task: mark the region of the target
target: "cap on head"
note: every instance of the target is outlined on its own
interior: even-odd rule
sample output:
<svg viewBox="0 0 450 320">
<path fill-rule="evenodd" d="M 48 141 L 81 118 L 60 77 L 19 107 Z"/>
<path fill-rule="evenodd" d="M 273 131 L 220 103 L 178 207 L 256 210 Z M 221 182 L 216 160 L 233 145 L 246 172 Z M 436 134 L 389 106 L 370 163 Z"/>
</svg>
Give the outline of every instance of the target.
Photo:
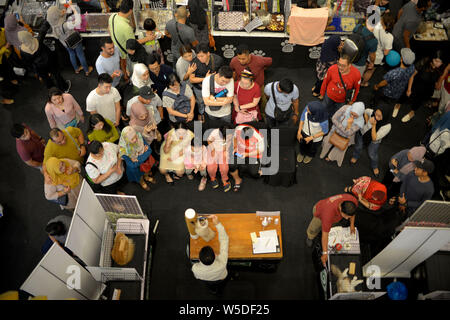
<svg viewBox="0 0 450 320">
<path fill-rule="evenodd" d="M 415 59 L 415 54 L 411 49 L 407 48 L 403 48 L 402 50 L 401 48 L 401 57 L 405 65 L 410 65 L 414 63 Z"/>
<path fill-rule="evenodd" d="M 144 86 L 139 89 L 139 96 L 140 96 L 146 100 L 151 99 L 155 96 L 155 94 L 151 88 L 152 87 L 146 86 Z"/>
<path fill-rule="evenodd" d="M 419 161 L 414 161 L 414 163 L 416 167 L 425 171 L 429 174 L 431 174 L 434 170 L 434 164 L 430 160 L 424 159 L 423 162 Z"/>
</svg>

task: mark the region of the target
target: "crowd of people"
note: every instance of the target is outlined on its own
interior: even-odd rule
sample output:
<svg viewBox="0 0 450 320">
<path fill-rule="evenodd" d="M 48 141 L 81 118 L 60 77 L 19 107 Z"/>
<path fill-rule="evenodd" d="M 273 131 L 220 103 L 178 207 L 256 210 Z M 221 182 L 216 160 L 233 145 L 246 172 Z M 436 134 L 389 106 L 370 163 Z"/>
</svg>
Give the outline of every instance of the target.
<svg viewBox="0 0 450 320">
<path fill-rule="evenodd" d="M 376 27 L 362 21 L 352 32 L 365 41 L 364 49 L 356 56 L 345 50 L 345 41 L 335 35 L 326 38 L 316 65 L 317 79 L 312 91 L 317 100 L 308 102 L 302 111 L 299 106 L 299 88 L 291 79 L 285 78 L 266 83 L 263 72 L 272 65 L 272 58 L 251 54 L 247 44 L 240 44 L 229 65 L 210 48 L 207 36 L 201 35 L 205 30 L 205 11 L 197 5 L 190 5 L 190 15 L 185 5 L 177 8 L 174 19 L 168 22 L 165 30 L 157 30 L 154 20 L 148 18 L 144 23 L 145 32 L 136 39 L 129 21 L 133 5 L 132 0 L 122 0 L 119 13 L 112 14 L 109 20 L 110 37 L 103 38 L 95 66 L 98 76 L 98 84 L 86 97 L 86 117 L 76 98 L 69 93 L 71 84 L 63 78 L 43 40 L 49 28 L 42 28 L 38 38 L 34 38 L 25 23 L 11 15 L 5 18 L 6 49 L 0 58 L 3 81 L 16 85 L 15 77 L 7 77 L 8 55 L 15 53 L 27 68 L 41 78 L 48 90 L 48 100 L 44 110 L 49 124 L 49 141 L 44 139 L 25 124 L 15 123 L 11 129 L 21 159 L 29 166 L 40 170 L 43 175 L 45 198 L 69 210 L 74 209 L 83 177 L 97 193 L 122 194 L 127 183 L 137 183 L 148 192 L 158 178 L 157 171 L 170 186 L 186 175 L 189 180 L 199 177 L 198 191 L 222 186 L 224 192 L 239 192 L 245 177 L 257 179 L 262 175 L 262 158 L 269 145 L 259 128 L 276 129 L 289 126 L 298 127 L 297 136 L 300 151 L 296 158 L 298 164 L 308 165 L 319 153 L 321 158 L 341 166 L 348 148 L 354 144 L 351 164 L 356 165 L 367 146 L 372 172 L 358 179 L 341 194 L 319 201 L 312 209 L 313 217 L 306 233 L 308 246 L 322 232 L 323 264 L 327 259 L 328 231 L 343 219 L 348 219 L 353 233 L 358 214 L 362 211 L 376 215 L 393 208 L 400 213 L 402 221 L 411 215 L 422 203 L 441 191 L 444 198 L 448 199 L 450 134 L 450 65 L 444 52 L 436 51 L 417 61 L 408 41 L 416 30 L 421 12 L 430 4 L 425 0 L 411 1 L 404 6 L 397 17 L 386 12 Z M 394 154 L 388 164 L 379 163 L 379 146 L 392 129 L 391 118 L 396 118 L 403 103 L 412 109 L 402 117 L 402 122 L 410 122 L 418 108 L 427 108 L 427 102 L 438 111 L 425 121 L 430 129 L 420 145 Z M 86 63 L 81 42 L 73 48 L 67 45 L 64 30 L 71 30 L 78 22 L 64 10 L 52 6 L 47 17 L 48 24 L 69 53 L 74 72 L 89 75 L 94 69 Z M 200 255 L 200 263 L 193 266 L 194 277 L 207 281 L 220 281 L 226 278 L 226 250 L 228 238 L 216 216 L 212 222 L 217 225 L 221 242 L 220 262 L 214 262 L 214 252 L 206 248 Z M 175 60 L 172 67 L 165 62 L 157 39 L 164 36 L 170 39 Z M 205 137 L 194 135 L 194 121 L 200 121 L 209 134 Z M 376 84 L 370 82 L 376 68 L 384 71 L 383 80 Z M 363 102 L 359 97 L 360 90 L 373 90 L 373 99 Z M 382 180 L 380 168 L 390 167 Z M 55 230 L 55 224 L 64 222 L 53 221 L 47 229 Z M 88 129 L 85 133 L 79 128 L 85 121 Z M 396 55 L 397 63 L 386 63 Z M 77 11 L 76 5 L 71 4 L 68 10 Z"/>
</svg>

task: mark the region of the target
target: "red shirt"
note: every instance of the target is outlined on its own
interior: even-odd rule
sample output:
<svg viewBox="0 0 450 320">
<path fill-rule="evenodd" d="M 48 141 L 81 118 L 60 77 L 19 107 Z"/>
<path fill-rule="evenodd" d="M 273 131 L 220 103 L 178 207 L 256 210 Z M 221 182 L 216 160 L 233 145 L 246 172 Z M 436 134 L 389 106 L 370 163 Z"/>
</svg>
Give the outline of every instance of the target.
<svg viewBox="0 0 450 320">
<path fill-rule="evenodd" d="M 316 210 L 314 216 L 318 218 L 322 221 L 322 232 L 329 232 L 333 224 L 339 222 L 342 218 L 339 208 L 340 204 L 345 201 L 352 201 L 358 207 L 358 200 L 353 196 L 349 194 L 339 194 L 319 201 L 316 205 Z"/>
<path fill-rule="evenodd" d="M 263 57 L 250 54 L 250 63 L 246 65 L 241 65 L 237 57 L 233 57 L 230 63 L 231 69 L 235 72 L 236 76 L 235 80 L 239 80 L 241 72 L 247 67 L 251 68 L 251 72 L 255 75 L 255 81 L 259 86 L 260 88 L 264 86 L 264 69 L 272 65 L 272 58 L 268 57 Z"/>
<path fill-rule="evenodd" d="M 335 64 L 330 67 L 327 72 L 322 84 L 320 94 L 325 97 L 325 91 L 329 98 L 335 102 L 341 103 L 345 102 L 345 91 L 340 78 L 337 65 Z M 347 91 L 355 89 L 355 92 L 353 96 L 352 102 L 355 102 L 359 92 L 361 76 L 359 70 L 352 65 L 348 74 L 342 76 L 346 86 Z"/>
<path fill-rule="evenodd" d="M 26 125 L 24 125 L 31 133 L 29 140 L 25 141 L 16 138 L 16 148 L 19 155 L 24 162 L 32 160 L 39 162 L 43 162 L 44 156 L 45 144 L 44 146 L 40 140 L 40 137 Z"/>
<path fill-rule="evenodd" d="M 243 105 L 247 104 L 252 103 L 254 98 L 260 98 L 261 96 L 260 86 L 256 83 L 254 83 L 254 86 L 250 89 L 244 89 L 240 86 L 238 91 L 239 81 L 234 82 L 234 92 L 235 96 L 237 96 L 239 104 L 239 105 Z M 259 108 L 259 106 L 256 106 L 256 107 L 248 109 L 245 110 L 249 111 L 256 110 L 258 114 L 257 118 L 260 120 L 262 119 Z M 233 107 L 233 109 L 232 116 L 233 122 L 236 116 L 236 112 Z"/>
</svg>

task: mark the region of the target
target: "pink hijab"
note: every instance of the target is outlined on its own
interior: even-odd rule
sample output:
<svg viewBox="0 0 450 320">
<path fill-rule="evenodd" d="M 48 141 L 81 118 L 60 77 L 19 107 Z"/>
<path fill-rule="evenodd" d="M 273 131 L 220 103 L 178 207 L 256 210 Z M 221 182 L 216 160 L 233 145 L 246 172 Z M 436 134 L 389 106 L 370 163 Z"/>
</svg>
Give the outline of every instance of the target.
<svg viewBox="0 0 450 320">
<path fill-rule="evenodd" d="M 415 169 L 414 161 L 422 161 L 424 158 L 426 152 L 426 148 L 422 146 L 418 146 L 410 149 L 408 153 L 410 154 L 413 161 L 408 162 L 407 164 L 403 166 L 400 170 L 403 174 L 407 174 L 413 170 Z"/>
</svg>

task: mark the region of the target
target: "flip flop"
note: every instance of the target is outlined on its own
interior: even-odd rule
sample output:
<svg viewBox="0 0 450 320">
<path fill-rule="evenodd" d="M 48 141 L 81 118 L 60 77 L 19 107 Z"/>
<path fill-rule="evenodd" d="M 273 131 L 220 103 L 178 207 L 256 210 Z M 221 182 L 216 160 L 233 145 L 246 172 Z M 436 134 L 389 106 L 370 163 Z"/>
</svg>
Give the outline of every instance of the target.
<svg viewBox="0 0 450 320">
<path fill-rule="evenodd" d="M 241 184 L 235 184 L 233 188 L 234 193 L 235 192 L 238 192 L 240 190 Z"/>
<path fill-rule="evenodd" d="M 83 68 L 81 65 L 76 71 L 75 69 L 75 73 L 77 74 L 81 73 L 80 72 Z"/>
</svg>

